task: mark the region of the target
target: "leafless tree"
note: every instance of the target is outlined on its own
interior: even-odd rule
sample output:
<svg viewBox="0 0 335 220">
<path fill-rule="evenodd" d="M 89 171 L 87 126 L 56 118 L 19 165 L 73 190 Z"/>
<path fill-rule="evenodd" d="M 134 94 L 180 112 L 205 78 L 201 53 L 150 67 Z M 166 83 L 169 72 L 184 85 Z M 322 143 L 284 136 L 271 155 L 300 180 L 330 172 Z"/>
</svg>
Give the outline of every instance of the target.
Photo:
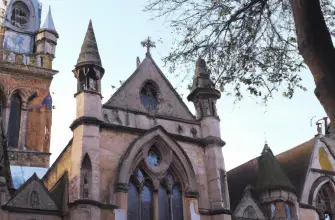
<svg viewBox="0 0 335 220">
<path fill-rule="evenodd" d="M 179 67 L 193 62 L 199 56 L 205 58 L 212 72 L 212 76 L 217 87 L 241 99 L 243 95 L 243 90 L 249 91 L 253 95 L 266 100 L 272 96 L 273 92 L 282 91 L 284 96 L 291 98 L 297 88 L 307 90 L 301 84 L 300 70 L 307 65 L 313 75 L 316 85 L 315 94 L 324 108 L 331 121 L 335 121 L 335 52 L 331 37 L 334 33 L 334 18 L 335 14 L 334 1 L 330 0 L 213 0 L 148 0 L 145 10 L 154 13 L 154 18 L 165 17 L 171 26 L 175 37 L 175 43 L 170 53 L 164 59 L 172 71 Z"/>
</svg>

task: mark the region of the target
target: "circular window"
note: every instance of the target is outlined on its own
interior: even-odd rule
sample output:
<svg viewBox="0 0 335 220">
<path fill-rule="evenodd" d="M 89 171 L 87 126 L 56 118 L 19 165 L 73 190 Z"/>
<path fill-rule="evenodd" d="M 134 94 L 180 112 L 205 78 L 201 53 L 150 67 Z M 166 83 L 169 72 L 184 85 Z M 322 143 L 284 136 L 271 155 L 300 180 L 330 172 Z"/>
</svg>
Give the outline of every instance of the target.
<svg viewBox="0 0 335 220">
<path fill-rule="evenodd" d="M 145 108 L 146 108 L 149 110 L 154 110 L 156 109 L 158 105 L 157 90 L 155 86 L 151 83 L 147 83 L 142 89 L 140 94 L 141 98 L 141 101 Z"/>
<path fill-rule="evenodd" d="M 12 25 L 23 29 L 27 27 L 28 22 L 29 18 L 29 10 L 25 4 L 21 2 L 18 2 L 14 4 L 12 8 L 11 21 Z"/>
<path fill-rule="evenodd" d="M 161 159 L 159 155 L 156 151 L 152 150 L 151 149 L 148 153 L 148 163 L 152 166 L 159 166 L 161 162 Z"/>
</svg>

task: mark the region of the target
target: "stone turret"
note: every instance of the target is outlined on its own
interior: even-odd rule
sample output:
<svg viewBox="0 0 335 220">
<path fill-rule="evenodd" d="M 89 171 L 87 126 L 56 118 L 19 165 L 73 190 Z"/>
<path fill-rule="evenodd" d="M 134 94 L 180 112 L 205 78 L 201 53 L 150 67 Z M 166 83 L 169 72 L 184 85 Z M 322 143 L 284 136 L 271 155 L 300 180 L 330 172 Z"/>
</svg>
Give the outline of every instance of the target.
<svg viewBox="0 0 335 220">
<path fill-rule="evenodd" d="M 77 93 L 75 94 L 76 102 L 76 119 L 70 127 L 74 134 L 71 157 L 72 162 L 70 182 L 72 186 L 69 193 L 70 197 L 70 202 L 78 202 L 78 205 L 84 199 L 88 199 L 92 201 L 99 201 L 100 197 L 100 175 L 99 164 L 100 152 L 99 148 L 100 142 L 100 133 L 99 126 L 102 120 L 101 87 L 101 79 L 104 73 L 93 28 L 91 20 L 90 21 L 77 63 L 73 71 L 77 81 Z M 92 207 L 91 219 L 100 219 L 100 210 Z M 80 217 L 80 210 L 74 209 L 71 215 Z"/>
<path fill-rule="evenodd" d="M 54 24 L 51 12 L 51 8 L 49 6 L 49 10 L 45 21 L 41 29 L 38 30 L 36 34 L 36 53 L 41 55 L 41 67 L 52 69 L 52 62 L 55 56 L 55 52 L 57 43 L 57 40 L 59 37 Z"/>
<path fill-rule="evenodd" d="M 259 197 L 262 204 L 269 213 L 270 217 L 281 218 L 286 219 L 295 218 L 299 215 L 298 210 L 299 205 L 297 199 L 296 193 L 296 189 L 283 170 L 277 159 L 276 159 L 271 150 L 267 144 L 265 144 L 261 155 L 258 159 L 258 167 L 259 165 L 258 174 L 258 178 L 256 190 L 258 191 Z"/>
<path fill-rule="evenodd" d="M 196 111 L 196 118 L 200 121 L 201 127 L 201 132 L 204 139 L 206 160 L 208 188 L 209 208 L 210 210 L 222 213 L 229 213 L 230 208 L 228 190 L 225 167 L 224 166 L 224 160 L 222 152 L 222 148 L 226 143 L 221 139 L 220 124 L 220 120 L 217 114 L 216 107 L 216 102 L 220 97 L 220 91 L 216 90 L 213 83 L 210 78 L 210 70 L 207 68 L 206 63 L 203 59 L 199 58 L 196 63 L 196 67 L 191 94 L 186 98 L 194 103 Z M 217 219 L 230 219 L 230 214 L 222 214 L 217 216 Z"/>
</svg>

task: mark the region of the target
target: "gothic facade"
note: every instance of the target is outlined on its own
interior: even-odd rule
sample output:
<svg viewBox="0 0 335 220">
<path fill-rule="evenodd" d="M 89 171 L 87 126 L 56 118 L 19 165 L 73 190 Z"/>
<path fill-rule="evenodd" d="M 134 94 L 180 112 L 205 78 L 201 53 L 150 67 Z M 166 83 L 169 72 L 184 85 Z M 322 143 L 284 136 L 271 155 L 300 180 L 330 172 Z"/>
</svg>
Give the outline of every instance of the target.
<svg viewBox="0 0 335 220">
<path fill-rule="evenodd" d="M 151 40 L 141 43 L 147 47 L 147 52 L 142 63 L 138 57 L 135 71 L 103 105 L 101 82 L 105 73 L 100 57 L 92 23 L 90 21 L 73 73 L 77 80 L 76 105 L 76 117 L 70 127 L 73 133 L 73 137 L 53 164 L 49 165 L 52 116 L 52 96 L 49 90 L 52 79 L 57 72 L 52 67 L 58 36 L 50 10 L 43 24 L 41 20 L 42 5 L 36 0 L 0 0 L 0 202 L 0 220 L 7 220 L 98 220 L 172 220 L 290 219 L 332 219 L 334 214 L 334 190 L 335 162 L 331 148 L 323 142 L 324 135 L 319 134 L 310 141 L 275 157 L 269 147 L 265 146 L 261 156 L 228 172 L 225 170 L 222 148 L 226 143 L 221 139 L 220 122 L 215 105 L 221 94 L 215 88 L 204 60 L 199 58 L 196 63 L 192 89 L 187 99 L 194 104 L 196 115 L 192 114 L 155 62 L 150 53 Z"/>
</svg>

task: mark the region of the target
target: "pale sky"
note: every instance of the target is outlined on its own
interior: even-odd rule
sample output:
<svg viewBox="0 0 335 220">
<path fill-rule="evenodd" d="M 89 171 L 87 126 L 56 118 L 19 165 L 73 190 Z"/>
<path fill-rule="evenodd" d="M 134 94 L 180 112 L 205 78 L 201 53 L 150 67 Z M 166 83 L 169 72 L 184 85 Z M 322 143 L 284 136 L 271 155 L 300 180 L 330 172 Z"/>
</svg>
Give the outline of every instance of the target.
<svg viewBox="0 0 335 220">
<path fill-rule="evenodd" d="M 172 76 L 164 66 L 161 60 L 169 51 L 173 37 L 167 23 L 150 20 L 151 15 L 142 11 L 146 0 L 119 1 L 111 0 L 43 0 L 42 24 L 47 13 L 48 6 L 51 5 L 55 26 L 60 36 L 57 47 L 53 68 L 60 72 L 53 79 L 51 90 L 54 94 L 53 99 L 56 108 L 53 112 L 53 120 L 51 142 L 52 164 L 72 137 L 72 132 L 69 127 L 75 118 L 75 104 L 76 80 L 72 72 L 78 58 L 89 20 L 92 19 L 95 33 L 103 66 L 106 71 L 102 83 L 102 94 L 104 98 L 103 103 L 108 99 L 114 91 L 110 85 L 119 85 L 119 80 L 125 80 L 132 74 L 136 67 L 136 59 L 138 55 L 142 61 L 145 56 L 145 50 L 139 43 L 149 36 L 156 42 L 156 47 L 151 53 L 155 61 L 171 82 L 173 86 L 178 86 L 181 79 Z M 251 159 L 260 155 L 266 139 L 273 152 L 277 154 L 287 150 L 312 138 L 316 133 L 315 119 L 319 119 L 327 115 L 313 93 L 315 85 L 311 74 L 307 68 L 301 74 L 304 86 L 309 90 L 306 92 L 298 91 L 293 99 L 289 100 L 278 93 L 273 100 L 269 102 L 267 107 L 261 104 L 257 104 L 253 98 L 247 97 L 235 105 L 234 99 L 223 94 L 217 105 L 218 112 L 221 119 L 221 135 L 226 144 L 223 149 L 223 153 L 225 160 L 226 169 L 229 170 Z M 178 89 L 179 94 L 185 93 L 183 99 L 192 112 L 194 112 L 193 103 L 187 102 L 186 97 L 189 92 L 184 89 Z M 309 121 L 315 116 L 312 127 Z M 163 43 L 157 41 L 161 38 Z"/>
</svg>

